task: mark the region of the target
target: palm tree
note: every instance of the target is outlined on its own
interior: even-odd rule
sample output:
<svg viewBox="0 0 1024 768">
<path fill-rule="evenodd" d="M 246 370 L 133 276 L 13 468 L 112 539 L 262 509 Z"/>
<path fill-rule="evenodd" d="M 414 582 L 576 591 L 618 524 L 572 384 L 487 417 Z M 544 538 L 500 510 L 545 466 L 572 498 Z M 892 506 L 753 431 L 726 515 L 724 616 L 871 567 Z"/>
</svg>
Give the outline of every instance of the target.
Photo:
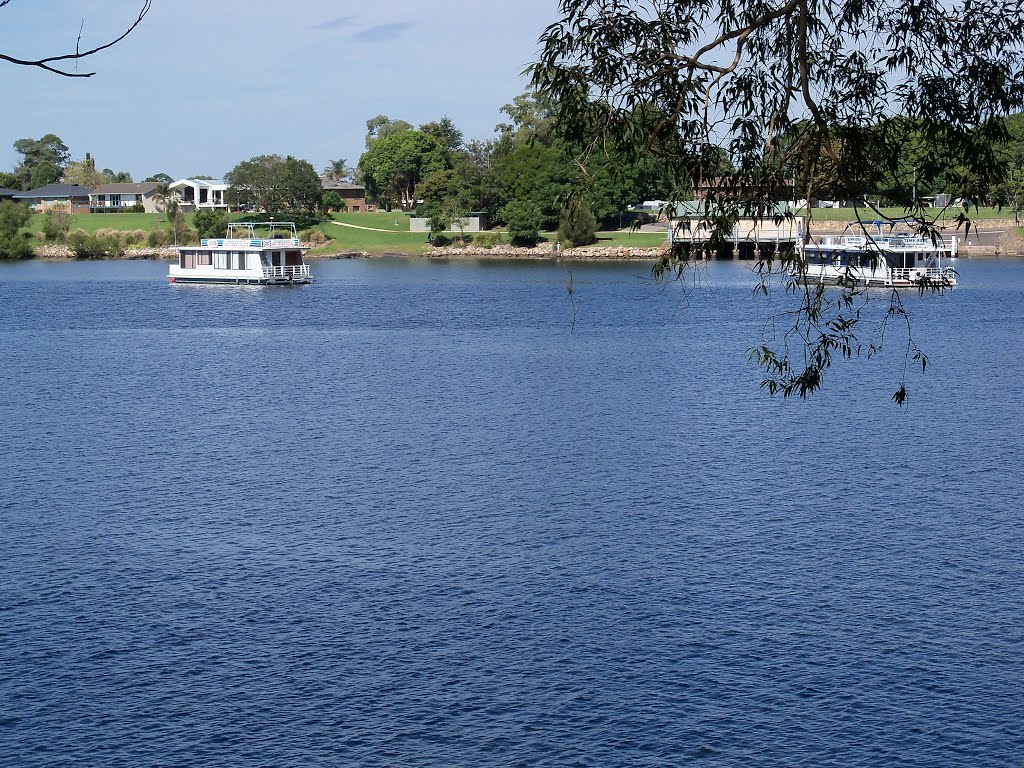
<svg viewBox="0 0 1024 768">
<path fill-rule="evenodd" d="M 329 165 L 324 170 L 323 174 L 324 178 L 334 181 L 347 181 L 351 179 L 353 171 L 347 164 L 347 159 L 338 159 L 330 161 Z"/>
</svg>

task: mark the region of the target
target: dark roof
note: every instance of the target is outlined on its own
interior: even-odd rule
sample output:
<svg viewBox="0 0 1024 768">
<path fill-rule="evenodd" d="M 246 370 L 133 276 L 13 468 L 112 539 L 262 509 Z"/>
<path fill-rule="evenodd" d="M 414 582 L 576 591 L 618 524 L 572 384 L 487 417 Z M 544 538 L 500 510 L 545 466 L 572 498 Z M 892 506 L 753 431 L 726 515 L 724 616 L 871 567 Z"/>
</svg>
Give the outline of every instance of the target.
<svg viewBox="0 0 1024 768">
<path fill-rule="evenodd" d="M 361 191 L 365 191 L 365 186 L 339 181 L 325 181 L 322 182 L 322 190 L 351 191 L 356 190 Z"/>
<path fill-rule="evenodd" d="M 142 182 L 140 183 L 114 183 L 100 186 L 90 192 L 92 194 L 147 194 L 156 190 L 160 185 L 155 182 Z"/>
<path fill-rule="evenodd" d="M 21 191 L 9 188 L 0 187 L 0 198 L 8 198 L 20 194 Z"/>
<path fill-rule="evenodd" d="M 46 186 L 15 195 L 15 199 L 54 198 L 63 198 L 86 197 L 93 191 L 91 189 L 72 184 L 51 184 Z"/>
</svg>

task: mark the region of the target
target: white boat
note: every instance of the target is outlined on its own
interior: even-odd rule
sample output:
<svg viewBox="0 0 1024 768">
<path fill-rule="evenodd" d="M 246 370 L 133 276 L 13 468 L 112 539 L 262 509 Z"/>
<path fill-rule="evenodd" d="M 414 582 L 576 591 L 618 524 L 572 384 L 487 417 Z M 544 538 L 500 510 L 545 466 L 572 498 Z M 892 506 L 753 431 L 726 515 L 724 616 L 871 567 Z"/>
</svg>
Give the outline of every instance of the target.
<svg viewBox="0 0 1024 768">
<path fill-rule="evenodd" d="M 201 239 L 199 246 L 183 246 L 177 248 L 178 254 L 177 262 L 170 265 L 169 281 L 173 283 L 215 283 L 224 284 L 291 285 L 311 282 L 309 265 L 304 263 L 303 254 L 310 247 L 302 244 L 297 235 L 294 222 L 247 222 L 229 224 L 226 238 Z"/>
<path fill-rule="evenodd" d="M 948 242 L 941 240 L 934 242 L 919 235 L 910 233 L 882 234 L 880 223 L 877 234 L 825 236 L 812 238 L 806 243 L 798 239 L 797 250 L 803 257 L 791 272 L 803 283 L 864 287 L 917 288 L 928 287 L 951 288 L 957 284 L 957 274 L 954 266 L 959 242 L 955 236 Z"/>
</svg>

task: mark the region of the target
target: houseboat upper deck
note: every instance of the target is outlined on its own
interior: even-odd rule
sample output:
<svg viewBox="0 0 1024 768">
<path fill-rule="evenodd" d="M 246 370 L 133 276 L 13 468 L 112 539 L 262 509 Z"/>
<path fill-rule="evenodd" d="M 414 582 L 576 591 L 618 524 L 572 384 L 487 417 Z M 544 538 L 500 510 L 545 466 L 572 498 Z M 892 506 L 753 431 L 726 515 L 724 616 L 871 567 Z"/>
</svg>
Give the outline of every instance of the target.
<svg viewBox="0 0 1024 768">
<path fill-rule="evenodd" d="M 880 224 L 877 234 L 834 235 L 811 238 L 807 243 L 798 242 L 797 247 L 803 258 L 795 276 L 802 282 L 867 287 L 911 288 L 928 287 L 951 288 L 956 286 L 957 275 L 953 264 L 958 252 L 958 238 L 954 236 L 950 241 L 927 239 L 918 234 L 903 232 L 882 234 Z"/>
<path fill-rule="evenodd" d="M 309 265 L 304 262 L 304 252 L 310 248 L 300 242 L 293 222 L 243 222 L 228 224 L 227 237 L 202 239 L 199 246 L 179 246 L 177 262 L 172 262 L 169 271 L 169 282 L 280 285 L 311 283 Z"/>
</svg>

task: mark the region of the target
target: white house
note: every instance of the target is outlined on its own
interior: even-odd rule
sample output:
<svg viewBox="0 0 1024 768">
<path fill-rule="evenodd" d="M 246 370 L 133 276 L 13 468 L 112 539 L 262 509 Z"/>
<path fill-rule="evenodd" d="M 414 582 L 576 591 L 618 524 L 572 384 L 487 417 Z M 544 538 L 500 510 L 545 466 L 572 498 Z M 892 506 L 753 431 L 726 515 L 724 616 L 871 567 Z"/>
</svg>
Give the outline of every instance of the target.
<svg viewBox="0 0 1024 768">
<path fill-rule="evenodd" d="M 218 208 L 227 209 L 227 204 L 225 200 L 225 193 L 228 188 L 227 184 L 220 180 L 198 179 L 182 179 L 169 185 L 169 191 L 179 204 L 183 210 L 214 209 Z"/>
<path fill-rule="evenodd" d="M 92 191 L 89 196 L 91 212 L 118 212 L 141 203 L 146 213 L 162 213 L 165 209 L 164 199 L 158 194 L 159 184 L 152 182 L 140 183 L 114 183 L 101 186 Z"/>
</svg>

